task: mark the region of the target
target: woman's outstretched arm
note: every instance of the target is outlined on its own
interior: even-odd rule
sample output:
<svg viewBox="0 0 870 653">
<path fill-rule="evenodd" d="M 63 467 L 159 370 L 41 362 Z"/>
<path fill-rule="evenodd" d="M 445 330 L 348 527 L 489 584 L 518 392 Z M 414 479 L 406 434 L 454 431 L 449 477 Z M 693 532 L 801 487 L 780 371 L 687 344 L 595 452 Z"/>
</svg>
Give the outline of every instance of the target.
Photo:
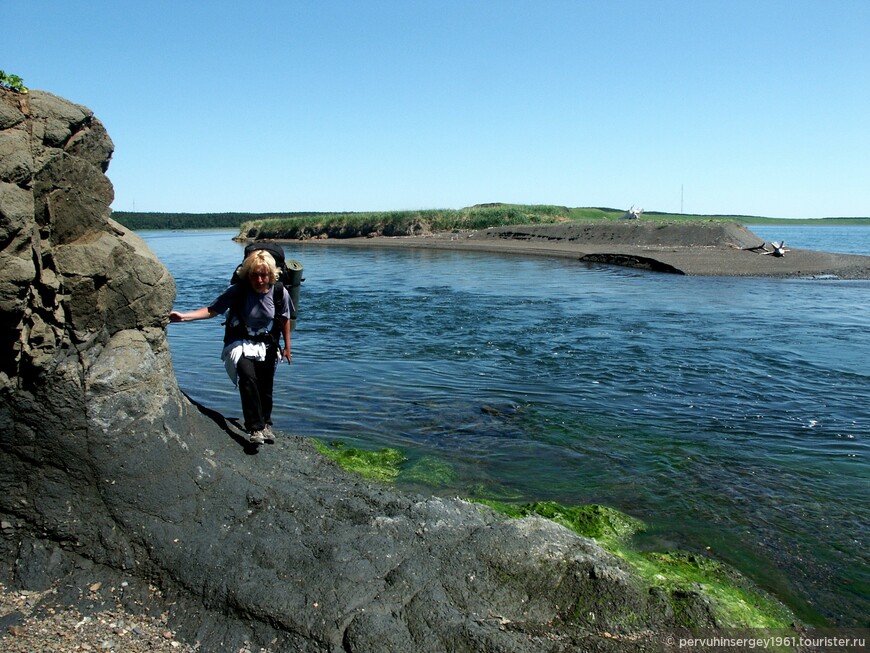
<svg viewBox="0 0 870 653">
<path fill-rule="evenodd" d="M 212 318 L 219 314 L 208 307 L 204 307 L 188 312 L 171 311 L 169 315 L 169 322 L 182 322 L 198 320 Z"/>
<path fill-rule="evenodd" d="M 291 329 L 289 320 L 285 319 L 282 328 L 282 333 L 284 341 L 284 348 L 280 355 L 281 360 L 285 360 L 289 365 L 292 359 L 291 348 Z"/>
</svg>

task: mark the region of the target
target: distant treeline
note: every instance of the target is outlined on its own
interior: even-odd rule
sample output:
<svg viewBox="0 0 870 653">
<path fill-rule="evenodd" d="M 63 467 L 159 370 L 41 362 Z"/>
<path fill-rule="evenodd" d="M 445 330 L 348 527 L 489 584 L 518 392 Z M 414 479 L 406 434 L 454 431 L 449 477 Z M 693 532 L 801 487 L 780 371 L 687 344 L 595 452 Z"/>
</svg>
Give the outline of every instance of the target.
<svg viewBox="0 0 870 653">
<path fill-rule="evenodd" d="M 368 224 L 370 231 L 384 231 L 384 224 L 392 224 L 397 233 L 402 230 L 398 224 L 423 220 L 434 230 L 458 228 L 482 228 L 499 224 L 539 223 L 561 218 L 582 221 L 621 218 L 625 210 L 605 207 L 579 208 L 515 205 L 492 203 L 455 210 L 398 211 L 380 212 L 349 212 L 217 213 L 170 213 L 114 211 L 113 218 L 132 230 L 158 229 L 162 230 L 213 229 L 241 229 L 243 224 L 250 223 L 249 227 L 261 237 L 276 237 L 279 232 L 285 237 L 299 237 L 286 235 L 316 224 L 314 232 L 347 229 L 355 233 L 361 225 Z M 656 211 L 646 211 L 640 220 L 674 221 L 723 220 L 747 224 L 786 224 L 797 225 L 850 224 L 865 225 L 870 223 L 869 218 L 844 218 L 784 219 L 755 216 L 670 214 Z"/>
<path fill-rule="evenodd" d="M 131 230 L 163 229 L 198 229 L 239 228 L 242 223 L 255 220 L 313 217 L 324 214 L 316 212 L 260 213 L 175 213 L 113 211 L 113 219 Z"/>
</svg>

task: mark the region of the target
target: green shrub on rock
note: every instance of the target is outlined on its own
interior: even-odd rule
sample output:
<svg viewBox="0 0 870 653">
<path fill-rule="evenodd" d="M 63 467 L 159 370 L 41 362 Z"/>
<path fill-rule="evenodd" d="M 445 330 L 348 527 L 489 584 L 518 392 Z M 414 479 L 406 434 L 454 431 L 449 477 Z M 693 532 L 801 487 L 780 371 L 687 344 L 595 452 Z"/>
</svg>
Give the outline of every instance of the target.
<svg viewBox="0 0 870 653">
<path fill-rule="evenodd" d="M 29 89 L 24 84 L 22 78 L 17 75 L 8 74 L 1 70 L 0 71 L 0 87 L 5 88 L 24 94 L 28 93 Z"/>
</svg>

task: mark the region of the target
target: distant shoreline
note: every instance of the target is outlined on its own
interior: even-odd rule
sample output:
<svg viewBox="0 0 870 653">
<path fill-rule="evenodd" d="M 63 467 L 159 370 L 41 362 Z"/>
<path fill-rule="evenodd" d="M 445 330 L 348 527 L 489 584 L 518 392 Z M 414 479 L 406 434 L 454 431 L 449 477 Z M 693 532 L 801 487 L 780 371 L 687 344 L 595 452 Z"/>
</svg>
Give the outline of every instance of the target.
<svg viewBox="0 0 870 653">
<path fill-rule="evenodd" d="M 274 239 L 305 246 L 327 246 L 459 250 L 569 258 L 588 263 L 604 263 L 693 276 L 772 277 L 780 278 L 814 278 L 852 280 L 870 280 L 870 256 L 833 253 L 799 249 L 788 250 L 783 257 L 763 254 L 760 248 L 764 241 L 743 226 L 731 223 L 676 223 L 664 225 L 653 222 L 608 222 L 499 227 L 467 232 L 437 232 L 423 235 L 309 239 L 305 240 Z"/>
<path fill-rule="evenodd" d="M 355 219 L 370 216 L 404 214 L 417 214 L 425 221 L 427 214 L 441 212 L 436 210 L 367 212 L 318 212 L 314 211 L 249 213 L 245 212 L 217 212 L 199 213 L 177 212 L 145 212 L 114 210 L 113 217 L 116 221 L 133 230 L 152 229 L 188 229 L 239 228 L 245 223 L 278 220 L 291 220 L 311 222 L 326 222 L 338 217 Z M 733 215 L 703 215 L 675 214 L 648 210 L 641 221 L 669 221 L 689 222 L 710 221 L 728 221 L 745 225 L 771 224 L 820 226 L 841 225 L 870 225 L 870 217 L 773 218 L 761 216 Z M 577 221 L 599 220 L 604 221 L 617 219 L 625 212 L 619 209 L 596 207 L 583 208 L 547 207 L 555 209 L 568 220 Z M 535 213 L 538 207 L 493 204 L 493 208 L 504 207 L 517 209 Z M 471 207 L 470 209 L 448 210 L 443 211 L 457 213 L 486 207 Z"/>
</svg>

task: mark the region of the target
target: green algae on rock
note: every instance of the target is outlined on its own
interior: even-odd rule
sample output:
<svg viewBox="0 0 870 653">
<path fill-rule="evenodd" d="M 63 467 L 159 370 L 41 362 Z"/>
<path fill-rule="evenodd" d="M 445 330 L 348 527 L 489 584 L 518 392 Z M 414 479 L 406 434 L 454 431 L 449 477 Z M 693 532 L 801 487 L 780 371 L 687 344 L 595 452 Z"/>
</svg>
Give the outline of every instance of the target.
<svg viewBox="0 0 870 653">
<path fill-rule="evenodd" d="M 749 580 L 732 567 L 708 557 L 679 551 L 665 553 L 651 552 L 638 553 L 634 552 L 624 558 L 645 578 L 651 581 L 652 587 L 666 592 L 671 598 L 676 613 L 680 605 L 680 598 L 693 591 L 699 592 L 713 600 L 717 622 L 724 628 L 759 628 L 776 629 L 789 628 L 796 620 L 794 615 L 783 605 L 752 584 Z"/>
<path fill-rule="evenodd" d="M 595 504 L 574 506 L 565 506 L 553 501 L 536 502 L 520 505 L 488 500 L 478 500 L 477 502 L 491 507 L 511 517 L 519 518 L 531 515 L 538 515 L 556 522 L 583 536 L 597 540 L 603 546 L 616 548 L 634 533 L 645 529 L 643 522 L 612 508 Z"/>
<path fill-rule="evenodd" d="M 343 469 L 357 473 L 367 479 L 388 482 L 395 481 L 399 474 L 399 465 L 406 460 L 405 456 L 396 449 L 386 448 L 376 451 L 366 450 L 350 447 L 339 441 L 327 443 L 314 439 L 313 443 L 318 452 L 334 461 Z"/>
<path fill-rule="evenodd" d="M 408 466 L 403 468 L 408 459 L 402 452 L 392 448 L 385 448 L 378 450 L 370 450 L 351 447 L 340 441 L 333 441 L 326 443 L 320 440 L 314 439 L 312 441 L 317 451 L 335 462 L 344 470 L 356 473 L 368 479 L 386 483 L 393 483 L 399 480 L 410 483 L 416 483 L 432 487 L 447 485 L 456 478 L 455 468 L 446 461 L 430 456 L 424 456 Z"/>
<path fill-rule="evenodd" d="M 643 522 L 609 507 L 598 505 L 563 506 L 552 501 L 517 504 L 488 500 L 476 501 L 512 518 L 519 518 L 535 515 L 544 517 L 562 525 L 578 534 L 595 540 L 606 550 L 627 562 L 648 585 L 651 593 L 663 593 L 671 606 L 677 621 L 690 628 L 697 620 L 698 595 L 707 599 L 715 621 L 721 628 L 765 628 L 788 629 L 797 619 L 783 604 L 766 594 L 732 567 L 707 557 L 685 552 L 638 552 L 627 544 L 634 534 L 645 529 Z"/>
<path fill-rule="evenodd" d="M 445 486 L 456 480 L 457 475 L 454 466 L 444 460 L 431 456 L 424 456 L 417 460 L 406 469 L 402 469 L 399 477 L 401 481 L 423 484 L 432 487 Z"/>
<path fill-rule="evenodd" d="M 474 500 L 512 518 L 520 518 L 536 515 L 553 521 L 584 537 L 593 539 L 605 549 L 628 563 L 648 585 L 651 592 L 664 593 L 678 621 L 690 628 L 697 620 L 698 595 L 707 599 L 716 622 L 724 628 L 789 628 L 795 620 L 794 615 L 783 605 L 763 592 L 733 568 L 707 557 L 685 552 L 640 552 L 632 549 L 628 543 L 632 535 L 647 528 L 642 521 L 613 508 L 596 504 L 565 506 L 553 501 L 545 501 L 522 504 L 484 499 Z M 407 470 L 401 472 L 400 465 L 407 459 L 398 450 L 387 448 L 377 451 L 360 450 L 335 441 L 328 445 L 315 440 L 316 449 L 346 469 L 358 473 L 366 478 L 390 483 L 399 478 L 431 484 L 449 481 L 453 470 L 447 463 L 428 457 L 420 460 Z"/>
<path fill-rule="evenodd" d="M 736 570 L 711 558 L 686 552 L 638 552 L 629 545 L 631 537 L 647 528 L 642 521 L 613 508 L 596 504 L 565 506 L 551 500 L 522 504 L 478 498 L 475 503 L 485 505 L 511 518 L 534 516 L 544 517 L 582 536 L 595 540 L 606 550 L 626 562 L 648 586 L 651 593 L 659 593 L 665 596 L 678 622 L 690 628 L 698 621 L 699 597 L 704 599 L 717 625 L 730 628 L 789 628 L 795 621 L 794 615 L 783 605 L 756 587 Z M 368 479 L 389 483 L 400 479 L 431 484 L 449 481 L 452 476 L 452 468 L 445 462 L 428 457 L 420 460 L 407 470 L 400 470 L 401 464 L 407 460 L 401 452 L 388 448 L 376 451 L 357 449 L 336 441 L 328 444 L 314 440 L 316 449 L 346 470 L 355 472 Z"/>
</svg>

